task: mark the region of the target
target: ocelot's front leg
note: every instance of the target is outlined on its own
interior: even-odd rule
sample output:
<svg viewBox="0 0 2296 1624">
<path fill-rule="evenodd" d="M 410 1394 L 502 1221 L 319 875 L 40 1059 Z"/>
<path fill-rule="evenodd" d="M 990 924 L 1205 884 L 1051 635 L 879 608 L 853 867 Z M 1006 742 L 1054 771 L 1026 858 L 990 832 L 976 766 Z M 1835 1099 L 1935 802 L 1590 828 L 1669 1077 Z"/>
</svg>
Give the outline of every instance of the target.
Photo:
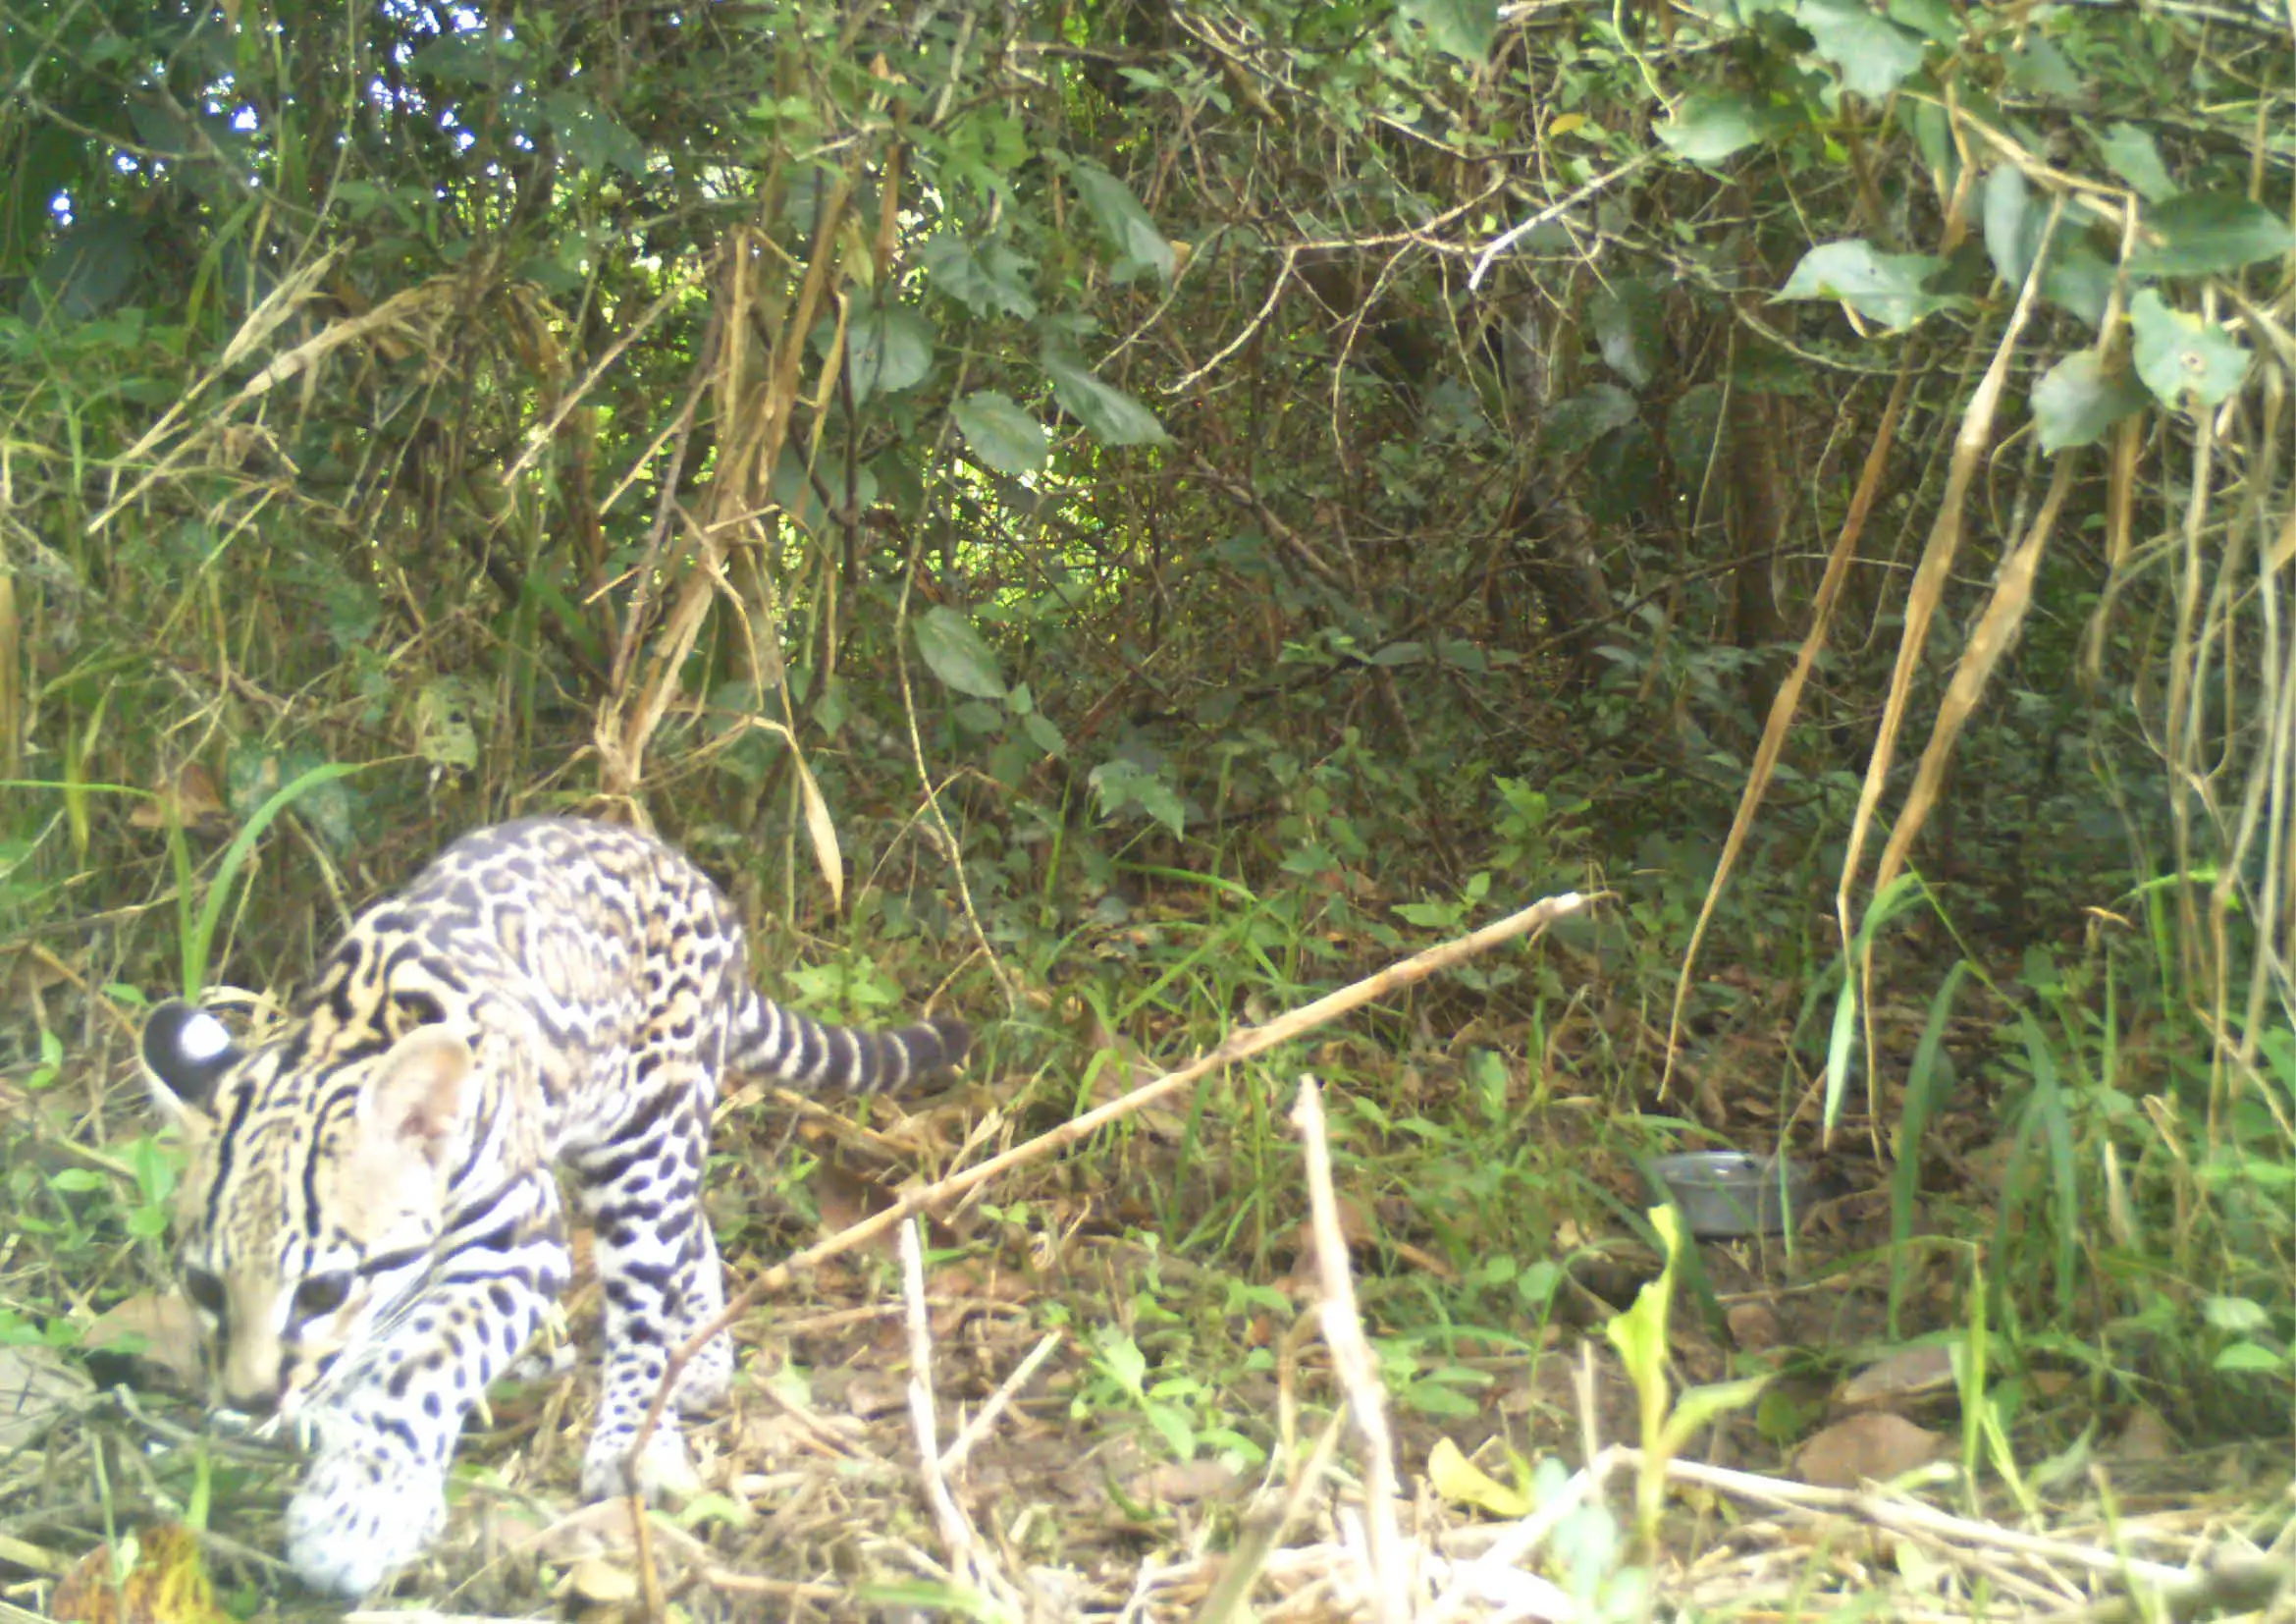
<svg viewBox="0 0 2296 1624">
<path fill-rule="evenodd" d="M 628 1451 L 665 1376 L 670 1354 L 723 1306 L 720 1259 L 699 1201 L 711 1091 L 706 1070 L 673 1057 L 649 1069 L 670 1099 L 653 1108 L 641 1102 L 620 1137 L 574 1162 L 581 1183 L 581 1203 L 595 1227 L 597 1268 L 604 1297 L 606 1353 L 597 1422 L 585 1456 L 582 1484 L 586 1496 L 600 1498 L 690 1484 L 692 1474 L 675 1417 L 709 1407 L 723 1395 L 731 1374 L 732 1342 L 721 1332 L 685 1366 L 677 1390 L 650 1436 L 632 1482 Z"/>
<path fill-rule="evenodd" d="M 528 1242 L 520 1268 L 487 1276 L 435 1279 L 398 1318 L 381 1342 L 305 1413 L 314 1435 L 314 1455 L 287 1510 L 286 1543 L 289 1563 L 306 1586 L 348 1597 L 365 1597 L 419 1554 L 445 1524 L 444 1486 L 452 1454 L 467 1413 L 537 1330 L 565 1279 L 569 1264 L 561 1245 Z"/>
</svg>

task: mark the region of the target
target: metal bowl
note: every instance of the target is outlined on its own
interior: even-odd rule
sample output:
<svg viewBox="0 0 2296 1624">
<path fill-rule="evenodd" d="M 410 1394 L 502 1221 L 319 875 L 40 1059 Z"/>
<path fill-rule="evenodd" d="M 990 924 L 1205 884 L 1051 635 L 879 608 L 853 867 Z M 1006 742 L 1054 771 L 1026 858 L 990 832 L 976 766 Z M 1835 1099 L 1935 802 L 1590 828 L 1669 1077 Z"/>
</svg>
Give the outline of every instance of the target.
<svg viewBox="0 0 2296 1624">
<path fill-rule="evenodd" d="M 1678 1205 L 1692 1235 L 1705 1240 L 1780 1233 L 1785 1229 L 1789 1213 L 1797 1216 L 1805 1209 L 1810 1185 L 1809 1169 L 1789 1159 L 1762 1158 L 1738 1150 L 1681 1153 L 1656 1159 L 1649 1166 L 1662 1191 Z"/>
</svg>

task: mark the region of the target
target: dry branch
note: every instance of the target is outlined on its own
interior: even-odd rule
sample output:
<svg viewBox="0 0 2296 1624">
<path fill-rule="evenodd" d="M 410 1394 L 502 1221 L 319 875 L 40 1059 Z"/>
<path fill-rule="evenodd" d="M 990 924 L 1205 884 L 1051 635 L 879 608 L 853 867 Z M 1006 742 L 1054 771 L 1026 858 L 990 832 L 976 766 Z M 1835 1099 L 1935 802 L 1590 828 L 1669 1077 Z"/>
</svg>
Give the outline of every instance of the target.
<svg viewBox="0 0 2296 1624">
<path fill-rule="evenodd" d="M 1576 912 L 1608 893 L 1568 893 L 1551 896 L 1458 939 L 1424 950 L 1264 1024 L 1239 1031 L 1210 1053 L 1007 1152 L 908 1194 L 887 1209 L 795 1254 L 758 1276 L 672 1353 L 652 1405 L 632 1441 L 632 1469 L 659 1420 L 664 1405 L 691 1355 L 766 1297 L 785 1289 L 798 1273 L 863 1245 L 918 1214 L 938 1207 L 981 1184 L 1074 1144 L 1218 1070 L 1291 1041 L 1367 1003 L 1468 960 L 1509 940 L 1538 933 L 1556 919 Z"/>
</svg>

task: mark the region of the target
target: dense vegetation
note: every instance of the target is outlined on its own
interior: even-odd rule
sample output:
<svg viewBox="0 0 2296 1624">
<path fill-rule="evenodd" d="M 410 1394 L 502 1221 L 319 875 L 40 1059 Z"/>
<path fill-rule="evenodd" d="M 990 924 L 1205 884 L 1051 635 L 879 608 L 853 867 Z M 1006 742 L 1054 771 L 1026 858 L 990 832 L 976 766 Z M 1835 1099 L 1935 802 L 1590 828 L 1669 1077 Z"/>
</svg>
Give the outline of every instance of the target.
<svg viewBox="0 0 2296 1624">
<path fill-rule="evenodd" d="M 110 1142 L 126 1181 L 51 1154 L 12 1154 L 0 1327 L 63 1344 L 108 1301 L 160 1277 L 167 1166 L 125 1090 L 138 1001 L 200 985 L 287 991 L 346 915 L 462 828 L 517 811 L 577 807 L 651 820 L 735 887 L 777 994 L 850 1019 L 944 992 L 989 1028 L 978 1085 L 1039 1127 L 1254 1020 L 1546 892 L 1608 887 L 1600 917 L 1327 1034 L 1318 1050 L 1390 1382 L 1417 1415 L 1472 1416 L 1482 1374 L 1458 1343 L 1521 1350 L 1586 1296 L 1579 1264 L 1644 1228 L 1634 1159 L 1665 1143 L 1825 1148 L 1843 1216 L 1821 1267 L 1887 1294 L 1887 1330 L 1989 1334 L 2002 1453 L 2038 1456 L 2140 1403 L 2194 1438 L 2289 1428 L 2296 1374 L 2296 45 L 2286 14 L 2247 3 L 1953 8 L 1940 0 L 1741 0 L 1606 8 L 1483 0 L 471 6 L 7 0 L 0 176 L 0 1112 L 17 1145 Z M 1007 1239 L 1127 1230 L 1258 1303 L 1291 1255 L 1303 1201 L 1282 1116 L 1298 1050 L 1081 1150 L 1086 1167 L 990 1194 Z M 1102 1398 L 1220 1438 L 1253 1433 L 1219 1392 L 1250 1352 L 1207 1311 L 1098 1312 Z M 807 1204 L 800 1160 L 738 1173 Z"/>
</svg>

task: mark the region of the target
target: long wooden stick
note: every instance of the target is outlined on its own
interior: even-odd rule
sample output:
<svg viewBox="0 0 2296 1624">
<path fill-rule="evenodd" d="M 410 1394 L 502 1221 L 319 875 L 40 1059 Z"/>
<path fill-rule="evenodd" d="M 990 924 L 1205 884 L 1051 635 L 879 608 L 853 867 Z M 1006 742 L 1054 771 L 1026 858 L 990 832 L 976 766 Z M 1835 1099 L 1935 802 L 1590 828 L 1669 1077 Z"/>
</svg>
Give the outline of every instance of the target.
<svg viewBox="0 0 2296 1624">
<path fill-rule="evenodd" d="M 1471 958 L 1511 939 L 1540 932 L 1550 923 L 1609 894 L 1566 893 L 1545 899 L 1458 939 L 1427 949 L 1257 1027 L 1245 1027 L 1206 1055 L 1004 1153 L 904 1196 L 889 1207 L 799 1252 L 759 1275 L 671 1354 L 653 1403 L 631 1443 L 631 1474 L 688 1359 L 764 1297 L 784 1290 L 798 1274 L 867 1243 L 912 1217 L 1013 1169 L 1074 1144 L 1222 1068 L 1291 1041 L 1350 1011 Z"/>
</svg>

